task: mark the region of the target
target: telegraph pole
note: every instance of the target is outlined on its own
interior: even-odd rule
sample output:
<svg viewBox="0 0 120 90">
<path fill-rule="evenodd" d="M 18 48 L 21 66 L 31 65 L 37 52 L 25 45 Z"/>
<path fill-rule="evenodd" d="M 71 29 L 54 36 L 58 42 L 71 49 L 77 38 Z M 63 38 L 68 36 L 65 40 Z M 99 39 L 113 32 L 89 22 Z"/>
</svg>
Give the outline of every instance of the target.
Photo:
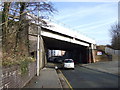
<svg viewBox="0 0 120 90">
<path fill-rule="evenodd" d="M 39 2 L 37 8 L 38 6 L 38 17 L 37 28 L 38 32 L 37 39 L 37 76 L 39 76 L 40 72 L 40 36 L 41 32 L 40 34 L 41 30 L 41 25 L 39 25 Z"/>
<path fill-rule="evenodd" d="M 39 74 L 40 70 L 40 40 L 39 29 L 39 25 L 38 27 L 37 25 L 38 29 L 37 42 L 37 76 L 39 76 L 40 72 Z"/>
</svg>

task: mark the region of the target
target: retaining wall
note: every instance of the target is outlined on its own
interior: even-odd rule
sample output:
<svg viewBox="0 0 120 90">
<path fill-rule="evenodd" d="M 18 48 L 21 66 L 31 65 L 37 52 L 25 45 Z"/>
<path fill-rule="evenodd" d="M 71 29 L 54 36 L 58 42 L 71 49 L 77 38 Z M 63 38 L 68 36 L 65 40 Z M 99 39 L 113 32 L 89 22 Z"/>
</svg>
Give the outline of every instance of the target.
<svg viewBox="0 0 120 90">
<path fill-rule="evenodd" d="M 0 89 L 7 88 L 21 88 L 25 86 L 36 74 L 36 63 L 35 62 L 28 65 L 28 70 L 25 74 L 21 74 L 20 69 L 20 67 L 18 66 L 13 66 L 8 68 L 4 68 L 2 69 L 2 73 L 1 78 L 2 76 L 2 81 L 1 80 L 0 82 L 2 82 L 2 85 L 1 84 Z"/>
</svg>

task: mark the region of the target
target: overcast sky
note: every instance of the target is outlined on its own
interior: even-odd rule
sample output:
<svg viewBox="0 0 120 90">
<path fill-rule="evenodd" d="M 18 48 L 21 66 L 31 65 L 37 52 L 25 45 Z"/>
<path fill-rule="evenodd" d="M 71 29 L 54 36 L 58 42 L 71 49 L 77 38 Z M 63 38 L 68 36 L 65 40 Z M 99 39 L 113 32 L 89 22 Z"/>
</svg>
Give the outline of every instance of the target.
<svg viewBox="0 0 120 90">
<path fill-rule="evenodd" d="M 91 38 L 95 39 L 96 43 L 100 45 L 110 44 L 110 40 L 111 40 L 109 29 L 110 31 L 111 25 L 117 23 L 118 17 L 118 3 L 116 2 L 53 2 L 54 6 L 58 11 L 58 12 L 59 13 L 54 15 L 54 20 L 60 22 L 64 24 L 71 29 L 79 32 L 86 35 Z"/>
</svg>

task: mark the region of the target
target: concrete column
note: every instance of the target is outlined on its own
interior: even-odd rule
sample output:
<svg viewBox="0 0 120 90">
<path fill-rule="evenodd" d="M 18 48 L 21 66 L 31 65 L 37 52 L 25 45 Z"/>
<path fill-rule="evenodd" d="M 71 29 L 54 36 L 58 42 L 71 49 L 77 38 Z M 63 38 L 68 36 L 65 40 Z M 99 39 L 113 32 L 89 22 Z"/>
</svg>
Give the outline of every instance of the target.
<svg viewBox="0 0 120 90">
<path fill-rule="evenodd" d="M 91 63 L 92 61 L 92 51 L 91 47 L 88 47 L 88 63 Z"/>
<path fill-rule="evenodd" d="M 48 57 L 48 51 L 44 43 L 44 66 L 46 66 Z"/>
<path fill-rule="evenodd" d="M 46 54 L 47 50 L 46 50 L 44 42 L 42 36 L 40 42 L 41 43 L 40 46 L 41 44 L 40 55 L 40 70 L 41 68 L 42 70 L 43 66 L 44 68 L 47 63 L 47 59 Z"/>
<path fill-rule="evenodd" d="M 92 62 L 95 62 L 95 53 L 96 45 L 91 44 L 91 50 L 92 58 Z"/>
<path fill-rule="evenodd" d="M 40 69 L 42 69 L 42 50 L 43 52 L 42 43 L 43 45 L 42 41 L 42 37 L 40 37 Z"/>
</svg>

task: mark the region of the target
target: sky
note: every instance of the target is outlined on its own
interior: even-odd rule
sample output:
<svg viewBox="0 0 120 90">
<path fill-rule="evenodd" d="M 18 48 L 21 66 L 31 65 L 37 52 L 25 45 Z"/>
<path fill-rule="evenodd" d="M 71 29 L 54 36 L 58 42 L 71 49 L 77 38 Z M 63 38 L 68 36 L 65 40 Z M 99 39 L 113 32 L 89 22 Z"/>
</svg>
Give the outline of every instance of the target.
<svg viewBox="0 0 120 90">
<path fill-rule="evenodd" d="M 55 5 L 53 6 L 59 11 L 54 15 L 53 20 L 56 21 L 58 23 L 62 23 L 61 25 L 82 34 L 95 40 L 98 45 L 103 45 L 110 44 L 111 40 L 110 32 L 111 26 L 112 25 L 116 24 L 118 20 L 118 2 L 51 2 Z"/>
</svg>

